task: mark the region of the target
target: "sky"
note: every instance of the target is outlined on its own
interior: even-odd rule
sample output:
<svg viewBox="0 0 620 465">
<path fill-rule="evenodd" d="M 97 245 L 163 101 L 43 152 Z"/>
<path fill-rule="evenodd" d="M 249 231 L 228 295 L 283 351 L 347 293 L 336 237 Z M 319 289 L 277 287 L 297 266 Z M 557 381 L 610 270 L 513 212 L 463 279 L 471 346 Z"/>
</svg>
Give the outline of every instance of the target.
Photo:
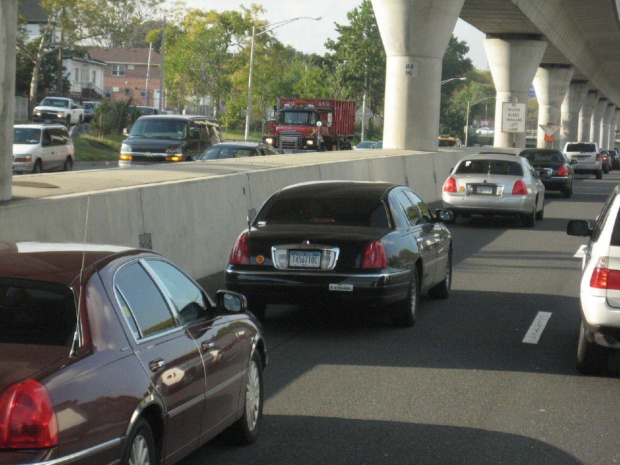
<svg viewBox="0 0 620 465">
<path fill-rule="evenodd" d="M 206 10 L 224 11 L 236 9 L 241 5 L 248 6 L 253 3 L 262 5 L 266 11 L 263 18 L 272 23 L 298 17 L 321 17 L 321 21 L 299 20 L 273 30 L 273 34 L 283 43 L 305 53 L 316 53 L 322 55 L 327 51 L 324 46 L 327 38 L 337 39 L 334 23 L 347 24 L 347 13 L 361 4 L 361 0 L 184 0 L 188 7 Z M 482 43 L 485 35 L 459 18 L 454 33 L 459 40 L 467 42 L 470 48 L 469 56 L 476 68 L 487 71 L 488 65 Z M 167 5 L 172 5 L 175 0 L 166 0 Z"/>
</svg>

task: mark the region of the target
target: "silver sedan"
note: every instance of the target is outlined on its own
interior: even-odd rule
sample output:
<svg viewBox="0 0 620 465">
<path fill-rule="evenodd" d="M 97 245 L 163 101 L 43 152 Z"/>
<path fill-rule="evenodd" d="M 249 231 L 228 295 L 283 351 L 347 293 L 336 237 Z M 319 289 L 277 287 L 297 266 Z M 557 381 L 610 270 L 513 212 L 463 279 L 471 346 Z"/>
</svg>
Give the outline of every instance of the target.
<svg viewBox="0 0 620 465">
<path fill-rule="evenodd" d="M 444 183 L 442 197 L 444 208 L 453 211 L 455 218 L 459 216 L 468 217 L 474 214 L 515 216 L 521 218 L 523 225 L 527 227 L 533 227 L 536 220 L 542 220 L 544 215 L 544 204 L 545 188 L 535 170 L 525 158 L 509 154 L 490 153 L 468 156 L 458 163 Z"/>
</svg>

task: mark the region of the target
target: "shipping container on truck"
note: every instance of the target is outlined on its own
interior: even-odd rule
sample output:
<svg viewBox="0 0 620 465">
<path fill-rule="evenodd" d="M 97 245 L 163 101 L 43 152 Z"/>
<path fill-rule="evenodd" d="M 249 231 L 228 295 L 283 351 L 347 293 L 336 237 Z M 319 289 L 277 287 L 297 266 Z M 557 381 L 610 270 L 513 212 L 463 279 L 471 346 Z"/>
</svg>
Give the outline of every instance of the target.
<svg viewBox="0 0 620 465">
<path fill-rule="evenodd" d="M 323 98 L 308 98 L 280 97 L 276 107 L 277 125 L 264 135 L 264 141 L 282 149 L 303 150 L 346 150 L 351 149 L 351 141 L 355 134 L 355 118 L 356 104 L 354 100 L 342 100 Z"/>
</svg>

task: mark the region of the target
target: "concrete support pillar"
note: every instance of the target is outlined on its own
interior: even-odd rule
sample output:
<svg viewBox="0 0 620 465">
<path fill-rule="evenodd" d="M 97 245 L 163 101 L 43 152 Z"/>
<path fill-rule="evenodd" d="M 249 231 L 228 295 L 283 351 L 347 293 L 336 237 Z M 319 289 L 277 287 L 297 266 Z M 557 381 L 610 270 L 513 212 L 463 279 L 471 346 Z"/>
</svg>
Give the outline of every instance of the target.
<svg viewBox="0 0 620 465">
<path fill-rule="evenodd" d="M 494 146 L 506 148 L 513 147 L 524 148 L 526 143 L 526 133 L 501 133 L 503 103 L 513 101 L 527 104 L 529 89 L 545 51 L 547 43 L 539 36 L 508 34 L 509 35 L 487 36 L 484 43 L 486 53 L 496 90 L 496 100 Z"/>
<path fill-rule="evenodd" d="M 0 57 L 4 57 L 0 62 L 0 144 L 3 148 L 3 153 L 0 157 L 0 201 L 10 200 L 12 193 L 12 150 L 7 149 L 13 145 L 13 128 L 15 108 L 15 99 L 16 45 L 18 0 L 1 0 L 0 5 Z"/>
<path fill-rule="evenodd" d="M 592 114 L 600 98 L 600 92 L 595 90 L 591 90 L 587 93 L 585 101 L 580 111 L 579 124 L 578 137 L 577 141 L 591 141 L 590 136 Z"/>
<path fill-rule="evenodd" d="M 591 120 L 590 131 L 590 136 L 588 140 L 594 142 L 599 143 L 600 137 L 601 122 L 604 113 L 610 101 L 606 98 L 600 98 L 597 103 L 594 109 Z"/>
<path fill-rule="evenodd" d="M 567 65 L 555 65 L 543 64 L 538 68 L 533 82 L 539 105 L 538 118 L 537 147 L 542 148 L 560 148 L 560 133 L 556 132 L 553 142 L 545 142 L 545 133 L 540 127 L 540 125 L 554 125 L 559 127 L 561 124 L 561 105 L 567 93 L 574 71 L 574 67 Z"/>
<path fill-rule="evenodd" d="M 606 150 L 610 148 L 609 145 L 609 139 L 611 119 L 613 117 L 616 107 L 614 104 L 609 104 L 605 110 L 602 117 L 601 124 L 599 144 L 599 148 Z"/>
<path fill-rule="evenodd" d="M 608 148 L 613 150 L 616 146 L 616 134 L 618 123 L 620 116 L 620 108 L 616 108 L 613 115 L 611 119 L 609 136 L 608 143 Z"/>
<path fill-rule="evenodd" d="M 371 0 L 387 57 L 383 144 L 383 148 L 436 151 L 438 146 L 442 60 L 455 25 L 465 0 Z"/>
<path fill-rule="evenodd" d="M 570 85 L 561 107 L 561 124 L 562 126 L 560 136 L 560 150 L 563 150 L 566 142 L 579 141 L 579 116 L 581 109 L 584 105 L 589 88 L 588 82 L 583 80 L 573 80 Z"/>
</svg>

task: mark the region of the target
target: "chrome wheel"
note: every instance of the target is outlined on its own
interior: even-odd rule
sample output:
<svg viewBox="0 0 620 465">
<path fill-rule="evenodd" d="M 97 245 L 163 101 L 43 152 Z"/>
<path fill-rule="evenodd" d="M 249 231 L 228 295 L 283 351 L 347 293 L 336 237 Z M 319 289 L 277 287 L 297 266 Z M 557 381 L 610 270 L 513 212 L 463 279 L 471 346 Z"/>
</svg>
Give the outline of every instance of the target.
<svg viewBox="0 0 620 465">
<path fill-rule="evenodd" d="M 247 427 L 251 432 L 255 429 L 259 419 L 261 396 L 261 388 L 259 371 L 256 363 L 253 359 L 250 363 L 248 373 L 248 379 L 246 387 L 246 415 Z"/>
<path fill-rule="evenodd" d="M 129 465 L 150 465 L 151 462 L 150 457 L 150 453 L 148 444 L 146 440 L 143 436 L 139 434 L 135 437 L 131 447 L 130 455 L 128 461 Z"/>
</svg>

